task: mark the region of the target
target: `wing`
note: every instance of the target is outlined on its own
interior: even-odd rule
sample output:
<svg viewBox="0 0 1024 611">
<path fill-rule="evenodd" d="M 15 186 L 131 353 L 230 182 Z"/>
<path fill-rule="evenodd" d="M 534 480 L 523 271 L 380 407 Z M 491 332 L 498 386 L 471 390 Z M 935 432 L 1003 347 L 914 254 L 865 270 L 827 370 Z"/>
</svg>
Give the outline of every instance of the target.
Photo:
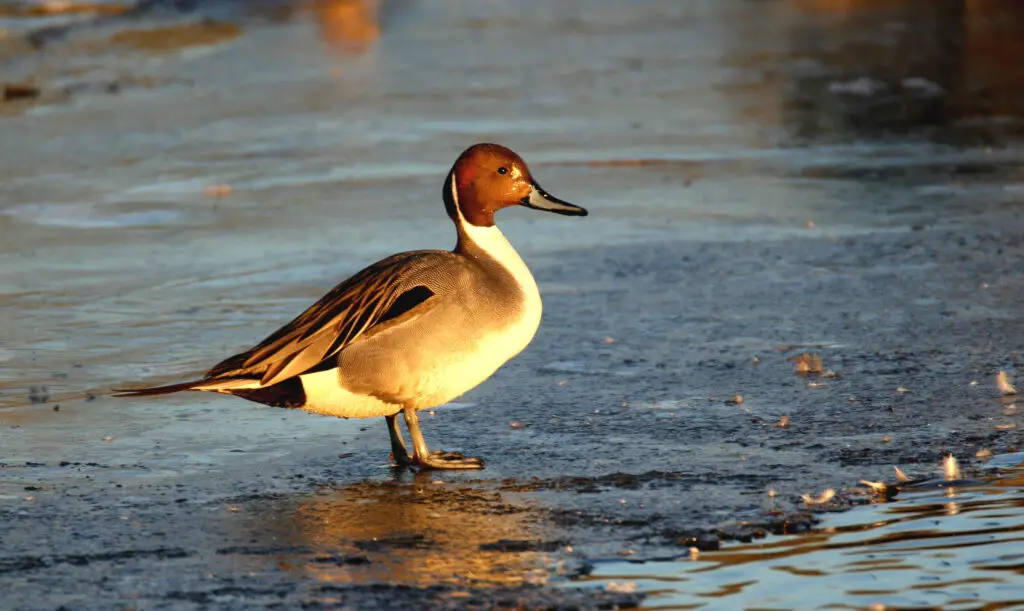
<svg viewBox="0 0 1024 611">
<path fill-rule="evenodd" d="M 441 264 L 452 262 L 452 253 L 445 251 L 414 251 L 391 256 L 365 269 L 344 281 L 300 315 L 252 349 L 223 361 L 208 372 L 206 378 L 259 377 L 261 386 L 269 386 L 305 372 L 333 356 L 364 333 L 381 323 L 424 306 L 438 291 Z"/>
</svg>

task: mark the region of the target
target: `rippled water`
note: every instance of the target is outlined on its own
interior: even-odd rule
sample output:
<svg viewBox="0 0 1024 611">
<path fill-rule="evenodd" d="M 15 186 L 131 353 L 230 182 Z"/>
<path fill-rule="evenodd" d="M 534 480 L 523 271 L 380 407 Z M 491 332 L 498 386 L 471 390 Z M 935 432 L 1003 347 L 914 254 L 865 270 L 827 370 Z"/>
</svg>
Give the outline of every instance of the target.
<svg viewBox="0 0 1024 611">
<path fill-rule="evenodd" d="M 594 583 L 608 589 L 635 590 L 649 595 L 642 607 L 652 609 L 730 608 L 784 609 L 823 608 L 838 609 L 891 608 L 996 609 L 1024 607 L 1024 470 L 1024 454 L 998 456 L 989 466 L 1002 466 L 1002 474 L 986 483 L 932 481 L 904 490 L 893 502 L 874 504 L 827 517 L 818 529 L 795 536 L 774 536 L 749 544 L 725 545 L 723 549 L 667 561 L 628 562 L 613 560 L 596 563 L 593 572 L 580 582 Z"/>
</svg>

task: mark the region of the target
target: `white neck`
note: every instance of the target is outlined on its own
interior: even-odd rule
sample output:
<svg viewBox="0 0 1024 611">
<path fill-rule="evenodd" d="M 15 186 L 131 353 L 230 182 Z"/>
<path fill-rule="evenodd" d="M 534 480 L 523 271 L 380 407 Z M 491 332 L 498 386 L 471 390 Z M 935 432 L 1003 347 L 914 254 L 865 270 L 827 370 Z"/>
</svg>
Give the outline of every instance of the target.
<svg viewBox="0 0 1024 611">
<path fill-rule="evenodd" d="M 535 280 L 523 260 L 502 233 L 496 226 L 484 227 L 475 226 L 458 218 L 459 240 L 471 241 L 476 249 L 482 250 L 488 257 L 505 269 L 513 278 L 519 289 L 518 316 L 514 323 L 506 328 L 502 337 L 498 342 L 501 347 L 496 349 L 498 353 L 507 354 L 507 359 L 519 353 L 532 339 L 540 323 L 543 307 L 539 291 Z"/>
<path fill-rule="evenodd" d="M 458 220 L 460 239 L 468 239 L 491 258 L 507 270 L 527 294 L 538 292 L 535 280 L 521 257 L 497 226 L 484 227 L 474 226 L 460 216 Z"/>
</svg>

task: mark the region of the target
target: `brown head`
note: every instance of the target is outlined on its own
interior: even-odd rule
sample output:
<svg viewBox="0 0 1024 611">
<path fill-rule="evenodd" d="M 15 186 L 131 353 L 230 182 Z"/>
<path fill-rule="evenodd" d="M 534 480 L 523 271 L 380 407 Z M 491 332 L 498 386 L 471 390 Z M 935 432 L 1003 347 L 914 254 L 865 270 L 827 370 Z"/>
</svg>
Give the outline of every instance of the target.
<svg viewBox="0 0 1024 611">
<path fill-rule="evenodd" d="M 464 151 L 455 162 L 445 182 L 443 196 L 449 216 L 457 223 L 460 216 L 472 225 L 484 227 L 494 226 L 494 213 L 503 208 L 519 205 L 566 215 L 587 216 L 587 210 L 556 198 L 546 192 L 534 181 L 526 164 L 519 155 L 507 148 L 496 144 L 482 143 L 472 146 Z"/>
</svg>

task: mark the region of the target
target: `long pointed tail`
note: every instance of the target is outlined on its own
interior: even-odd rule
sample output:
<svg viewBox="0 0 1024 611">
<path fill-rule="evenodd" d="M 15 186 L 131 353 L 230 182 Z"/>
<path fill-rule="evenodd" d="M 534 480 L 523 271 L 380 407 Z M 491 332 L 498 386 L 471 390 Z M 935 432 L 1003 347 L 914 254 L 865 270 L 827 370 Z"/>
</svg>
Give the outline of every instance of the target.
<svg viewBox="0 0 1024 611">
<path fill-rule="evenodd" d="M 188 390 L 192 390 L 203 384 L 203 380 L 195 380 L 177 384 L 137 389 L 113 389 L 115 393 L 113 396 L 118 397 L 132 397 L 147 396 L 169 394 Z"/>
</svg>

